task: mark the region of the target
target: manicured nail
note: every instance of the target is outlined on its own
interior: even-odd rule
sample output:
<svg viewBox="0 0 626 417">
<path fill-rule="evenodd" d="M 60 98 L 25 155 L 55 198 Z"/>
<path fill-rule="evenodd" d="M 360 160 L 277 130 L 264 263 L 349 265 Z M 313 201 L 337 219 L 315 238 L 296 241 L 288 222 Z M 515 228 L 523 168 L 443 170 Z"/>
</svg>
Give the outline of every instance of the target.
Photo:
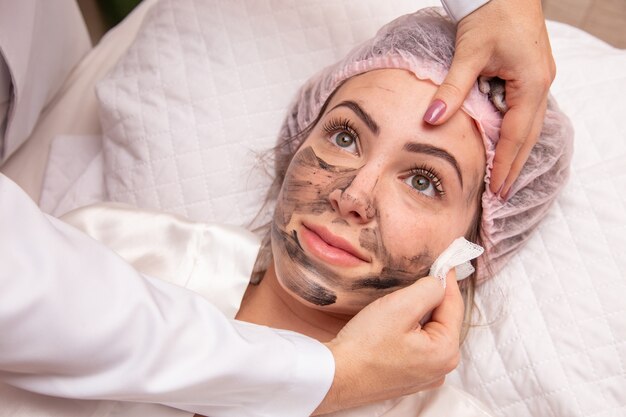
<svg viewBox="0 0 626 417">
<path fill-rule="evenodd" d="M 424 116 L 424 121 L 430 124 L 435 124 L 444 113 L 446 109 L 446 105 L 441 99 L 436 99 L 431 103 Z"/>
</svg>

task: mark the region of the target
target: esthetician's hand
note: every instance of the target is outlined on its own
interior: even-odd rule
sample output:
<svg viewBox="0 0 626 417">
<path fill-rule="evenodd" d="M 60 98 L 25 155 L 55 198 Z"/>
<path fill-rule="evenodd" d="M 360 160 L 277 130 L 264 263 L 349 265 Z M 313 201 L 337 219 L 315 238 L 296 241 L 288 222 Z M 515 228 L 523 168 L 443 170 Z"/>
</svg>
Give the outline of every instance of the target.
<svg viewBox="0 0 626 417">
<path fill-rule="evenodd" d="M 415 284 L 392 293 L 373 302 L 352 319 L 327 346 L 331 349 L 336 363 L 335 379 L 327 395 L 314 414 L 322 414 L 345 408 L 397 397 L 439 386 L 443 383 L 445 376 L 457 366 L 460 357 L 459 343 L 464 307 L 453 270 L 447 277 L 447 287 L 445 291 L 437 278 L 429 277 L 418 280 Z M 421 328 L 419 323 L 423 316 L 434 309 L 431 320 Z"/>
<path fill-rule="evenodd" d="M 496 76 L 506 81 L 506 100 L 508 108 L 503 120 L 500 139 L 496 151 L 490 186 L 491 190 L 506 199 L 511 185 L 517 177 L 531 150 L 538 139 L 546 109 L 548 90 L 557 73 L 546 28 L 540 0 L 513 1 L 509 0 L 492 0 L 461 20 L 457 26 L 456 50 L 450 70 L 445 80 L 436 93 L 423 119 L 427 122 L 438 125 L 447 121 L 460 107 L 479 75 Z"/>
</svg>

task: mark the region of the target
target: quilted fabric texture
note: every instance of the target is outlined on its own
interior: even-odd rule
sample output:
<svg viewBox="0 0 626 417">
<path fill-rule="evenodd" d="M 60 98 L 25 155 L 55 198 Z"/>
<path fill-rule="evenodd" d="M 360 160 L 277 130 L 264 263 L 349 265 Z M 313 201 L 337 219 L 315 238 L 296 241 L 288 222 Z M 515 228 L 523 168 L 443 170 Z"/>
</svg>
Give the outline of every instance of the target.
<svg viewBox="0 0 626 417">
<path fill-rule="evenodd" d="M 182 214 L 194 219 L 246 225 L 257 213 L 269 182 L 262 169 L 254 169 L 257 154 L 273 145 L 288 102 L 301 83 L 316 70 L 340 57 L 355 43 L 371 35 L 382 24 L 415 8 L 415 1 L 341 0 L 209 1 L 161 0 L 153 9 L 133 46 L 98 88 L 103 128 L 104 168 L 106 189 L 109 199 Z M 626 416 L 626 237 L 626 87 L 626 52 L 614 49 L 581 32 L 560 24 L 548 25 L 559 70 L 552 92 L 575 125 L 576 137 L 572 177 L 561 198 L 523 250 L 511 262 L 496 278 L 482 285 L 477 292 L 478 315 L 463 349 L 462 365 L 447 380 L 481 399 L 499 416 Z M 429 0 L 418 6 L 437 5 Z"/>
<path fill-rule="evenodd" d="M 109 76 L 97 88 L 103 110 L 105 183 L 109 197 L 113 200 L 182 214 L 194 220 L 223 222 L 244 225 L 254 218 L 269 186 L 269 178 L 256 159 L 274 145 L 288 103 L 299 86 L 318 69 L 342 56 L 356 43 L 373 35 L 380 26 L 398 15 L 412 11 L 415 6 L 414 0 L 368 1 L 162 1 L 151 10 L 135 43 Z"/>
</svg>

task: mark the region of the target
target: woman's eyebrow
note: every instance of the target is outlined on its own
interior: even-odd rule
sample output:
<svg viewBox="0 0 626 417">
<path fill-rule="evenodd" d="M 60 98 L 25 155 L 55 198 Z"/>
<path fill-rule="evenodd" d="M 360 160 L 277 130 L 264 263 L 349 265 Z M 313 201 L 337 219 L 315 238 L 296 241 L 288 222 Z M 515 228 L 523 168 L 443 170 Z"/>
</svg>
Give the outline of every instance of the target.
<svg viewBox="0 0 626 417">
<path fill-rule="evenodd" d="M 462 188 L 463 185 L 462 174 L 456 159 L 449 153 L 443 149 L 428 144 L 412 142 L 407 142 L 403 147 L 404 150 L 409 152 L 420 153 L 435 157 L 440 158 L 446 161 L 453 166 L 458 176 Z"/>
<path fill-rule="evenodd" d="M 350 100 L 346 100 L 341 102 L 332 108 L 331 111 L 339 107 L 346 107 L 352 110 L 366 125 L 375 135 L 378 135 L 380 129 L 376 122 L 372 118 L 369 114 L 360 107 L 358 103 Z"/>
</svg>

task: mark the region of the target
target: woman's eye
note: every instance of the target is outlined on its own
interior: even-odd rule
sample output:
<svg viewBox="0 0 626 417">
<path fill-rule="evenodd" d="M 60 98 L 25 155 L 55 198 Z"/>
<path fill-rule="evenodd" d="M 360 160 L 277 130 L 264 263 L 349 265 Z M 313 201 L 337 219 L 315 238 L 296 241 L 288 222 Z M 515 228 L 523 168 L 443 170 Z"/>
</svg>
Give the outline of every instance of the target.
<svg viewBox="0 0 626 417">
<path fill-rule="evenodd" d="M 431 182 L 429 178 L 423 175 L 419 174 L 414 174 L 416 175 L 411 176 L 407 179 L 409 183 L 409 185 L 418 191 L 430 197 L 435 197 L 435 189 Z"/>
<path fill-rule="evenodd" d="M 405 183 L 420 193 L 428 197 L 434 198 L 444 194 L 444 192 L 441 188 L 441 183 L 439 179 L 433 174 L 429 172 L 420 173 L 418 172 L 411 175 L 404 180 Z"/>
<path fill-rule="evenodd" d="M 338 146 L 352 153 L 357 153 L 356 145 L 356 141 L 354 137 L 349 133 L 344 131 L 341 131 L 334 134 L 333 139 L 334 143 Z"/>
<path fill-rule="evenodd" d="M 359 155 L 359 135 L 357 130 L 350 120 L 345 118 L 330 118 L 322 127 L 326 133 L 325 138 L 334 146 L 336 146 L 347 152 L 355 155 Z"/>
</svg>

